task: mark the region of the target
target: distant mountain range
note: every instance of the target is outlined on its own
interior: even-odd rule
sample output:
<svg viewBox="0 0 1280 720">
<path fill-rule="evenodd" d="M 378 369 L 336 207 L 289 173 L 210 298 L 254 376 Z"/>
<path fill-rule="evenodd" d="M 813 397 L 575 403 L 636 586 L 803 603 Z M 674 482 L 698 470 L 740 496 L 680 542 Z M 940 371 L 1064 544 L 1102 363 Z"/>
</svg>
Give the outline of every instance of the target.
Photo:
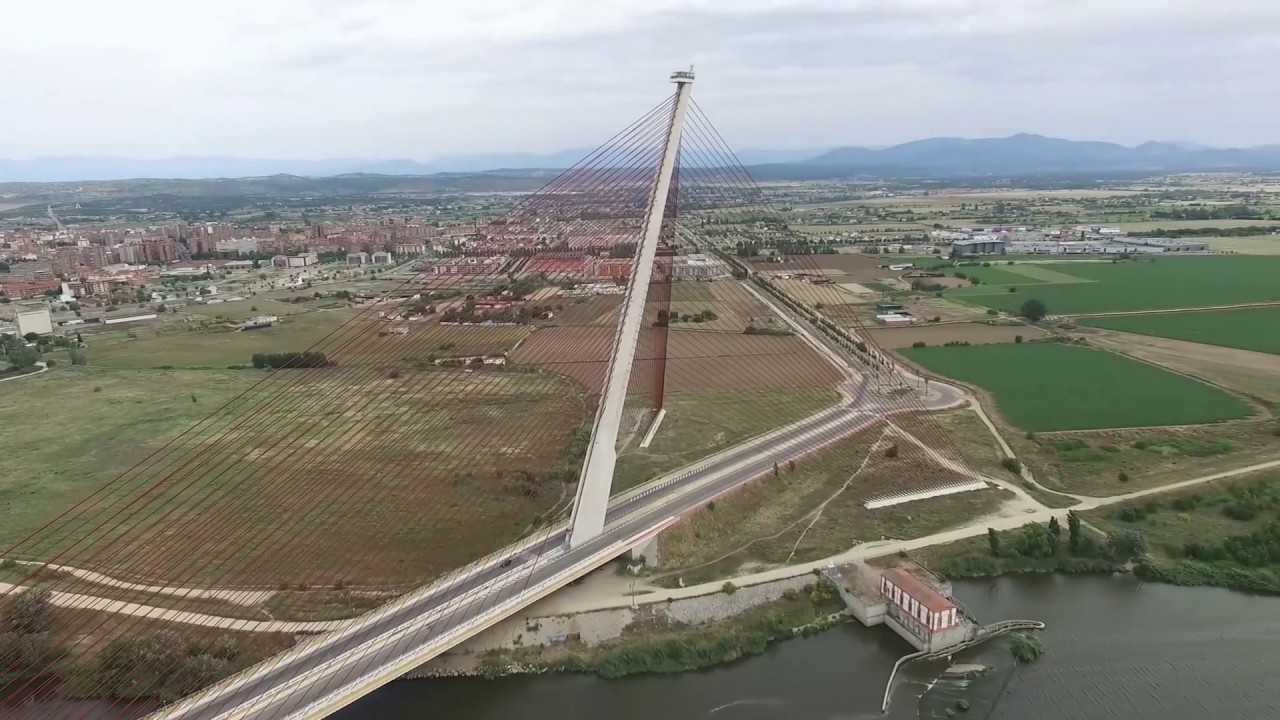
<svg viewBox="0 0 1280 720">
<path fill-rule="evenodd" d="M 1148 142 L 1132 148 L 1108 142 L 1075 141 L 1020 133 L 1011 137 L 986 139 L 930 138 L 882 148 L 842 147 L 831 149 L 743 149 L 736 156 L 760 179 L 810 179 L 860 176 L 899 177 L 993 175 L 1010 176 L 1063 173 L 1170 172 L 1225 170 L 1280 171 L 1280 145 L 1230 149 L 1208 147 L 1186 142 Z M 591 153 L 590 149 L 574 148 L 547 154 L 517 153 L 447 154 L 425 163 L 407 159 L 378 160 L 354 159 L 282 160 L 217 157 L 181 157 L 162 159 L 130 159 L 99 157 L 64 157 L 17 160 L 0 159 L 0 182 L 62 182 L 152 178 L 204 179 L 291 175 L 303 177 L 326 177 L 357 173 L 400 176 L 421 176 L 442 173 L 473 173 L 496 170 L 552 170 L 568 168 Z"/>
</svg>

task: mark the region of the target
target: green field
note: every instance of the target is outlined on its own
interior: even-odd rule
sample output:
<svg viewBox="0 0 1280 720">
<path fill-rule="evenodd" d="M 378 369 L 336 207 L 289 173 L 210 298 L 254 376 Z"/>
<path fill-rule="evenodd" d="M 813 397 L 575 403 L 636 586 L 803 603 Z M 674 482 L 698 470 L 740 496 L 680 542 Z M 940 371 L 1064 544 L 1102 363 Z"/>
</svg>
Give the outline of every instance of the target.
<svg viewBox="0 0 1280 720">
<path fill-rule="evenodd" d="M 939 374 L 982 387 L 994 395 L 1003 415 L 1014 425 L 1030 431 L 1050 431 L 1206 423 L 1250 416 L 1254 410 L 1246 403 L 1211 386 L 1120 355 L 1094 349 L 1055 343 L 1024 343 L 1026 344 L 911 348 L 900 351 L 904 356 Z"/>
<path fill-rule="evenodd" d="M 180 510 L 188 533 L 148 521 L 152 511 L 123 515 L 109 526 L 73 522 L 22 547 L 29 559 L 49 558 L 73 541 L 84 540 L 64 561 L 74 566 L 90 560 L 96 543 L 109 534 L 129 538 L 93 566 L 128 568 L 131 575 L 171 580 L 185 572 L 232 573 L 224 582 L 275 585 L 279 582 L 332 582 L 315 569 L 355 547 L 383 546 L 378 556 L 354 564 L 346 578 L 359 584 L 421 582 L 513 541 L 541 515 L 563 508 L 573 489 L 557 474 L 572 465 L 569 450 L 591 407 L 567 381 L 549 374 L 475 370 L 406 370 L 394 377 L 341 366 L 321 371 L 133 370 L 59 366 L 50 372 L 5 383 L 0 411 L 0 544 L 9 547 L 100 489 L 95 508 L 123 507 L 147 492 L 158 506 Z M 221 563 L 208 562 L 240 534 L 279 539 L 281 528 L 296 528 L 292 558 L 254 564 L 252 548 Z M 177 443 L 141 469 L 120 475 L 177 437 Z M 466 465 L 441 462 L 441 457 L 466 458 Z M 511 480 L 516 470 L 524 474 L 519 486 Z M 216 421 L 199 423 L 216 411 Z"/>
<path fill-rule="evenodd" d="M 1088 326 L 1268 353 L 1280 355 L 1280 307 L 1263 307 L 1246 309 L 1116 316 L 1085 318 L 1081 323 Z"/>
<path fill-rule="evenodd" d="M 1038 266 L 1078 278 L 1080 283 L 1044 283 L 1010 294 L 1003 287 L 967 288 L 950 294 L 983 306 L 1014 312 L 1028 299 L 1034 297 L 1044 302 L 1051 314 L 1079 314 L 1184 308 L 1280 301 L 1280 256 L 1210 256 L 1206 257 L 1165 257 L 1113 263 L 1079 262 L 1043 264 Z"/>
<path fill-rule="evenodd" d="M 198 371 L 114 370 L 78 367 L 60 367 L 53 371 L 0 385 L 4 401 L 0 406 L 0 540 L 6 547 L 43 525 L 163 444 L 262 379 L 264 374 L 250 371 Z"/>
<path fill-rule="evenodd" d="M 672 302 L 702 302 L 713 303 L 717 300 L 712 283 L 689 281 L 679 281 L 672 284 Z"/>
<path fill-rule="evenodd" d="M 957 273 L 976 279 L 987 285 L 1012 285 L 1039 284 L 1046 281 L 1019 273 L 1016 266 L 993 267 L 973 266 L 950 268 L 946 272 L 953 277 Z"/>
</svg>

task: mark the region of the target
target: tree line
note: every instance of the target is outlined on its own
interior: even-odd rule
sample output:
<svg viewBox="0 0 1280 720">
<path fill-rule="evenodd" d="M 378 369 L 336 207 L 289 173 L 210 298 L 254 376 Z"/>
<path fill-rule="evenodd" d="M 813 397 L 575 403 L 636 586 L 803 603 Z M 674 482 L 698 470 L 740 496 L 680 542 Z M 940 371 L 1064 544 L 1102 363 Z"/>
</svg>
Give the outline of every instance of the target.
<svg viewBox="0 0 1280 720">
<path fill-rule="evenodd" d="M 302 352 L 268 353 L 257 353 L 252 356 L 252 366 L 259 369 L 302 368 L 318 368 L 334 365 L 323 352 L 302 351 Z"/>
</svg>

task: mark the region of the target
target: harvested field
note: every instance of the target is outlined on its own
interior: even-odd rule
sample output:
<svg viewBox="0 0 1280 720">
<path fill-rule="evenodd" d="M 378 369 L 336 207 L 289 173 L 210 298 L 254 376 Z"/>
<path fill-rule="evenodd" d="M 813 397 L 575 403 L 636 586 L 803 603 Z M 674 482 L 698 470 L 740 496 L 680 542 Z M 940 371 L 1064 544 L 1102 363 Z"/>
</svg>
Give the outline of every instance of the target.
<svg viewBox="0 0 1280 720">
<path fill-rule="evenodd" d="M 996 489 L 968 492 L 874 510 L 865 509 L 862 504 L 874 496 L 961 480 L 958 475 L 935 464 L 914 444 L 883 435 L 884 426 L 879 425 L 822 450 L 797 459 L 794 470 L 782 463 L 778 477 L 766 475 L 688 515 L 681 522 L 660 536 L 659 546 L 664 568 L 676 569 L 669 579 L 683 578 L 687 585 L 785 563 L 795 550 L 792 562 L 810 561 L 843 551 L 858 543 L 889 537 L 909 538 L 937 532 L 996 511 L 1010 493 Z M 886 450 L 897 442 L 898 457 L 885 457 Z M 826 502 L 821 514 L 809 528 L 815 511 Z"/>
<path fill-rule="evenodd" d="M 707 299 L 695 301 L 681 299 L 689 295 L 675 294 L 670 306 L 672 317 L 671 327 L 686 331 L 742 333 L 750 324 L 759 327 L 776 326 L 781 327 L 781 321 L 771 309 L 761 303 L 755 295 L 738 282 L 727 281 L 714 283 L 695 283 L 705 289 L 697 295 Z M 699 320 L 698 316 L 705 311 L 711 311 L 717 318 Z"/>
<path fill-rule="evenodd" d="M 183 402 L 193 389 L 176 381 L 199 373 L 63 368 L 11 388 L 41 398 L 36 403 L 73 414 L 3 436 L 3 457 L 30 457 L 42 444 L 54 449 L 42 465 L 23 463 L 5 474 L 7 544 L 98 488 L 106 488 L 93 507 L 118 507 L 154 485 L 147 501 L 109 527 L 94 531 L 89 523 L 24 549 L 31 559 L 45 558 L 79 540 L 60 561 L 117 575 L 176 583 L 331 586 L 338 567 L 353 585 L 421 583 L 509 543 L 531 529 L 540 515 L 563 509 L 574 488 L 560 477 L 576 435 L 591 416 L 591 404 L 569 383 L 553 375 L 499 370 L 404 370 L 393 377 L 340 367 L 316 371 L 283 370 L 272 373 L 207 371 L 211 378 L 267 378 L 266 383 L 208 423 L 192 426 L 192 414 L 204 415 L 219 405 L 221 383 L 206 388 L 200 403 Z M 63 439 L 67 425 L 86 422 L 86 398 L 102 411 L 89 425 L 96 433 L 78 434 L 74 452 Z M 172 455 L 162 455 L 118 479 L 117 473 L 151 452 L 188 427 Z M 169 414 L 157 425 L 149 412 L 129 409 L 133 406 Z M 58 468 L 62 483 L 50 484 L 51 468 Z M 245 549 L 244 537 L 254 537 L 260 545 Z"/>
<path fill-rule="evenodd" d="M 861 301 L 863 298 L 842 288 L 838 284 L 832 283 L 816 284 L 797 279 L 773 279 L 773 284 L 798 302 L 811 306 L 822 305 L 834 305 Z"/>
<path fill-rule="evenodd" d="M 878 346 L 889 349 L 907 348 L 918 342 L 924 342 L 929 345 L 942 345 L 951 341 L 967 342 L 974 345 L 998 343 L 1013 343 L 1018 335 L 1029 341 L 1043 337 L 1047 334 L 1042 330 L 1033 326 L 1017 325 L 1006 325 L 998 326 L 975 323 L 950 323 L 925 325 L 902 328 L 879 328 L 866 331 Z"/>
<path fill-rule="evenodd" d="M 839 371 L 823 356 L 815 352 L 802 338 L 794 336 L 770 336 L 689 331 L 673 326 L 670 330 L 666 374 L 667 392 L 688 392 L 737 391 L 750 388 L 832 387 L 842 379 Z M 512 357 L 513 362 L 571 377 L 593 393 L 600 392 L 614 338 L 613 328 L 546 328 L 535 333 L 519 347 Z M 654 354 L 642 337 L 630 392 L 643 392 L 636 382 L 653 374 Z"/>
<path fill-rule="evenodd" d="M 588 298 L 559 298 L 547 302 L 554 309 L 555 317 L 549 324 L 560 326 L 617 325 L 618 310 L 621 306 L 622 296 L 611 295 Z"/>
<path fill-rule="evenodd" d="M 1245 309 L 1136 315 L 1087 317 L 1080 320 L 1082 325 L 1120 331 L 1280 355 L 1280 306 Z"/>
<path fill-rule="evenodd" d="M 789 256 L 785 262 L 752 262 L 753 269 L 761 271 L 814 274 L 825 273 L 837 273 L 846 277 L 843 281 L 854 282 L 873 281 L 881 277 L 893 276 L 894 272 L 878 266 L 886 263 L 871 255 L 859 254 L 821 254 Z"/>
<path fill-rule="evenodd" d="M 972 306 L 948 300 L 944 298 L 932 298 L 927 297 L 907 301 L 905 305 L 915 317 L 927 320 L 938 317 L 940 322 L 970 321 L 988 318 L 985 312 Z"/>
<path fill-rule="evenodd" d="M 1143 335 L 1097 330 L 1087 334 L 1090 343 L 1160 365 L 1176 371 L 1192 375 L 1256 398 L 1263 402 L 1280 403 L 1280 372 L 1276 368 L 1276 357 L 1270 354 Z"/>
<path fill-rule="evenodd" d="M 446 357 L 497 354 L 510 350 L 532 330 L 529 326 L 470 326 L 442 325 L 430 322 L 402 323 L 408 332 L 402 336 L 385 334 L 394 324 L 367 317 L 355 318 L 340 312 L 313 311 L 285 317 L 272 327 L 250 330 L 179 323 L 153 324 L 86 335 L 88 361 L 94 365 L 121 368 L 194 367 L 221 367 L 250 364 L 253 354 L 311 351 L 325 352 L 334 362 L 365 365 L 427 362 L 429 356 Z"/>
<path fill-rule="evenodd" d="M 1123 356 L 1096 349 L 1060 343 L 1042 342 L 1011 345 L 909 348 L 898 350 L 901 355 L 933 372 L 981 387 L 994 395 L 1001 412 L 1009 422 L 1025 430 L 1042 431 L 1194 424 L 1250 417 L 1256 410 L 1249 404 L 1214 387 Z"/>
<path fill-rule="evenodd" d="M 1210 237 L 1196 238 L 1209 243 L 1211 250 L 1254 255 L 1275 255 L 1280 254 L 1280 235 L 1273 234 L 1269 235 L 1224 237 Z"/>
</svg>

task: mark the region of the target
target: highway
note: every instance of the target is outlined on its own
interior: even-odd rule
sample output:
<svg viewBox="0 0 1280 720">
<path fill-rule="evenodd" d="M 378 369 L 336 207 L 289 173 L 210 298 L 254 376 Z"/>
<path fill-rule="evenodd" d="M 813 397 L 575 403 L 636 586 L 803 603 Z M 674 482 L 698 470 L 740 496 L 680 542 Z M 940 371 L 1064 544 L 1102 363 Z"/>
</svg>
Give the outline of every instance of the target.
<svg viewBox="0 0 1280 720">
<path fill-rule="evenodd" d="M 312 639 L 180 702 L 159 710 L 149 717 L 191 720 L 269 719 L 325 716 L 606 563 L 647 540 L 683 514 L 773 469 L 773 465 L 807 454 L 865 428 L 894 413 L 908 411 L 902 400 L 868 392 L 866 379 L 852 370 L 858 366 L 843 348 L 809 329 L 806 323 L 762 293 L 762 298 L 850 375 L 845 387 L 846 403 L 734 447 L 611 500 L 602 535 L 574 549 L 567 549 L 568 525 L 555 526 L 539 535 L 353 621 L 350 626 Z M 963 401 L 957 389 L 935 383 L 928 403 L 931 408 L 949 407 Z"/>
</svg>

